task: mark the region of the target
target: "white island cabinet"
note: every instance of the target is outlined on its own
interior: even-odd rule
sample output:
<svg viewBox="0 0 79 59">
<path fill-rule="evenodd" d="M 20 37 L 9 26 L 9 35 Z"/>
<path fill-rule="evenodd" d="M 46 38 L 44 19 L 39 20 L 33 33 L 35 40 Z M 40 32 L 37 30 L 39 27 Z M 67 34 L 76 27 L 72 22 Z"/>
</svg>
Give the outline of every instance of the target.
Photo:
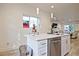
<svg viewBox="0 0 79 59">
<path fill-rule="evenodd" d="M 61 37 L 61 54 L 62 56 L 67 54 L 68 52 L 69 54 L 70 48 L 70 35 L 65 35 Z"/>
<path fill-rule="evenodd" d="M 64 55 L 68 52 L 69 52 L 70 48 L 70 40 L 69 35 L 61 35 L 47 34 L 40 34 L 38 35 L 27 35 L 27 45 L 33 49 L 33 56 L 47 56 L 48 54 L 48 48 L 49 44 L 48 46 L 48 40 L 51 40 L 48 38 L 52 38 L 61 37 L 61 55 L 65 56 Z M 50 46 L 50 48 L 51 48 L 51 47 Z"/>
<path fill-rule="evenodd" d="M 33 49 L 33 56 L 47 56 L 47 39 L 42 40 L 44 39 L 38 40 L 34 40 L 37 39 L 33 36 L 29 37 L 27 37 L 27 45 Z M 40 38 L 40 37 L 39 36 L 39 38 Z"/>
</svg>

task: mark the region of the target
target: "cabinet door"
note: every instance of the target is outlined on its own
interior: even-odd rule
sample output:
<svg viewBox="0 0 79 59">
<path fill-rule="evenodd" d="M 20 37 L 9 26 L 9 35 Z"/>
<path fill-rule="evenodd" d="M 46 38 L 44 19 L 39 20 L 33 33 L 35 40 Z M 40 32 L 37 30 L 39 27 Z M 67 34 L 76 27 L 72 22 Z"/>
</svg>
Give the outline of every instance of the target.
<svg viewBox="0 0 79 59">
<path fill-rule="evenodd" d="M 64 36 L 63 36 L 61 40 L 61 54 L 63 57 L 66 53 L 66 40 Z"/>
<path fill-rule="evenodd" d="M 68 35 L 64 35 L 61 40 L 61 55 L 63 55 L 67 54 L 70 50 L 70 36 Z"/>
<path fill-rule="evenodd" d="M 68 53 L 70 50 L 70 36 L 67 36 L 66 41 L 66 52 Z"/>
</svg>

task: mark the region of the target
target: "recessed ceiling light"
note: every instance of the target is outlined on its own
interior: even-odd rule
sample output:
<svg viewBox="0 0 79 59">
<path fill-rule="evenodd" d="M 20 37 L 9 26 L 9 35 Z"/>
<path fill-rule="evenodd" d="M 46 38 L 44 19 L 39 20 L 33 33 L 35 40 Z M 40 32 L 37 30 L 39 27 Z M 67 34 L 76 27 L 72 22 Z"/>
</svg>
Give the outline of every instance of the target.
<svg viewBox="0 0 79 59">
<path fill-rule="evenodd" d="M 54 5 L 51 5 L 51 8 L 54 8 Z"/>
</svg>

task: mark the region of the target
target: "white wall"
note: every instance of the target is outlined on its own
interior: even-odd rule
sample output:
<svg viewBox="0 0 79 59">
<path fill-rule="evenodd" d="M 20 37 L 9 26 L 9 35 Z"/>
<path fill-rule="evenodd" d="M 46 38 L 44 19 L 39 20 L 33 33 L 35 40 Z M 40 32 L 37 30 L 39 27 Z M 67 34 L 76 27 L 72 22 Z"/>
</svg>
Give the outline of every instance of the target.
<svg viewBox="0 0 79 59">
<path fill-rule="evenodd" d="M 24 4 L 0 4 L 0 51 L 3 50 L 11 49 L 13 46 L 14 44 L 14 48 L 16 46 L 17 47 L 21 44 L 26 44 L 26 38 L 25 40 L 24 35 L 28 33 L 28 30 L 24 30 L 22 27 L 22 16 L 25 15 L 32 16 L 36 16 L 36 8 L 33 8 L 33 5 L 32 7 L 28 5 Z M 78 5 L 66 4 L 57 4 L 59 5 L 55 4 L 55 8 L 51 11 L 54 13 L 54 17 L 55 15 L 61 24 L 61 20 L 63 22 L 63 21 L 67 21 L 67 22 L 65 22 L 63 23 L 67 23 L 69 22 L 67 20 L 72 19 L 78 19 L 79 18 L 78 14 L 79 16 L 79 9 Z M 45 11 L 40 9 L 40 14 L 39 15 L 41 23 L 40 32 L 41 33 L 45 33 L 49 32 L 51 23 L 50 18 L 50 14 L 46 12 Z M 62 25 L 63 27 L 63 24 Z"/>
<path fill-rule="evenodd" d="M 26 39 L 24 39 L 24 35 L 28 33 L 28 30 L 24 30 L 22 27 L 22 16 L 25 15 L 32 16 L 36 16 L 36 9 L 22 4 L 0 4 L 0 51 L 3 50 L 12 49 L 13 47 L 16 48 L 21 44 L 26 44 Z M 40 11 L 40 15 L 39 15 L 41 23 L 41 24 L 40 32 L 43 33 L 41 32 L 46 33 L 50 30 L 50 17 L 48 16 L 51 16 L 47 13 L 41 10 Z"/>
</svg>

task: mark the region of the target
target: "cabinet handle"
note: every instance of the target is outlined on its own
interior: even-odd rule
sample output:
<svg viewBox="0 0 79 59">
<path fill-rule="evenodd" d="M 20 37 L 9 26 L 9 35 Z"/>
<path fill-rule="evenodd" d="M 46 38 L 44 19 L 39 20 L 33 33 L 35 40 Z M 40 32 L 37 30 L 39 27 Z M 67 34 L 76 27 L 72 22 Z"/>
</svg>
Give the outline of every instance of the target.
<svg viewBox="0 0 79 59">
<path fill-rule="evenodd" d="M 42 43 L 44 44 L 40 44 L 43 45 L 47 43 Z"/>
<path fill-rule="evenodd" d="M 46 52 L 42 54 L 40 55 L 45 55 L 46 53 Z"/>
</svg>

